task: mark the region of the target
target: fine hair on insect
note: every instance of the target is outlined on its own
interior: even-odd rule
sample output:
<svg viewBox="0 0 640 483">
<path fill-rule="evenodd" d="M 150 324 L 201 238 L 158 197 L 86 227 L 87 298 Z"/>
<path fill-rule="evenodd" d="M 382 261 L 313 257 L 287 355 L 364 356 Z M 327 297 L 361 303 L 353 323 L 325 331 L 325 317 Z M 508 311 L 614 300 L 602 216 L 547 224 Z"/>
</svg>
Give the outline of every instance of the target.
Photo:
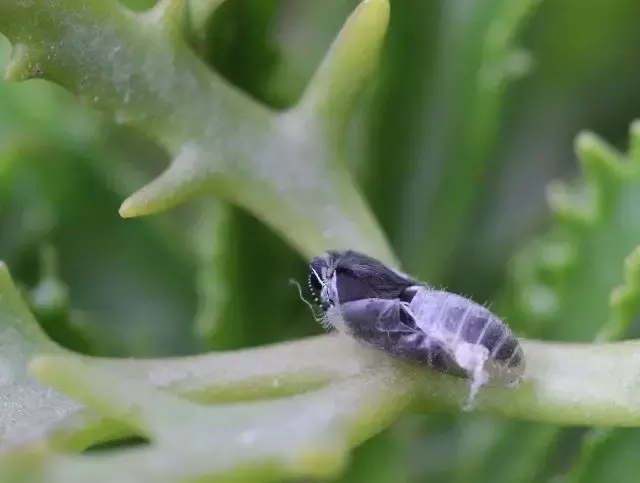
<svg viewBox="0 0 640 483">
<path fill-rule="evenodd" d="M 392 356 L 422 365 L 446 374 L 469 379 L 471 384 L 467 409 L 471 408 L 477 392 L 484 385 L 514 387 L 521 381 L 525 365 L 524 354 L 517 338 L 503 321 L 485 307 L 465 297 L 442 290 L 437 290 L 371 257 L 352 250 L 342 251 L 329 251 L 311 261 L 308 274 L 309 288 L 316 303 L 324 312 L 323 325 L 329 324 L 361 343 L 382 351 Z"/>
<path fill-rule="evenodd" d="M 305 298 L 302 292 L 302 289 L 299 282 L 294 279 L 289 279 L 289 283 L 297 288 L 298 293 L 299 297 L 304 304 L 307 305 L 316 323 L 320 323 L 322 327 L 326 330 L 331 330 L 334 328 L 328 320 L 326 313 L 320 308 L 320 312 L 317 311 L 318 307 L 314 305 Z"/>
</svg>

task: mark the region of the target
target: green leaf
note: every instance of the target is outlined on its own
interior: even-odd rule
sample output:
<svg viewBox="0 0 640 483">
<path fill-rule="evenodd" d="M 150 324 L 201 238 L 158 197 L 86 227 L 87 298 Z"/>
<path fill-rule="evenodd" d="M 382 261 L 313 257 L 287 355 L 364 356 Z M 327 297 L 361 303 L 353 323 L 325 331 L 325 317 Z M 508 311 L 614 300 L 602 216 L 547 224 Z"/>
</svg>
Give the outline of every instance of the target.
<svg viewBox="0 0 640 483">
<path fill-rule="evenodd" d="M 19 79 L 40 76 L 60 84 L 72 91 L 85 103 L 110 114 L 116 121 L 136 128 L 155 139 L 170 152 L 174 160 L 166 171 L 123 203 L 120 214 L 127 217 L 153 213 L 167 209 L 201 192 L 210 192 L 249 211 L 276 230 L 301 253 L 308 258 L 329 248 L 357 248 L 387 261 L 395 260 L 387 243 L 342 163 L 336 163 L 336 154 L 325 134 L 313 127 L 316 116 L 303 136 L 300 130 L 300 121 L 308 120 L 309 109 L 295 110 L 276 115 L 230 86 L 200 61 L 176 32 L 177 7 L 171 2 L 160 3 L 151 11 L 134 15 L 114 1 L 88 3 L 78 0 L 37 1 L 29 3 L 12 0 L 0 5 L 0 28 L 14 44 L 13 57 L 6 71 L 9 79 Z M 387 8 L 387 0 L 371 0 L 361 4 L 353 13 L 330 55 L 339 65 L 350 65 L 356 79 L 360 79 L 359 69 L 366 69 L 374 55 L 363 56 L 362 52 L 377 52 L 386 27 L 384 15 L 375 21 L 368 21 Z M 310 92 L 321 92 L 323 82 L 347 82 L 342 68 L 331 69 L 332 60 L 328 60 L 327 74 Z M 333 86 L 352 92 L 351 84 Z M 371 41 L 358 49 L 357 41 Z M 31 30 L 38 30 L 38 36 L 30 35 Z M 346 59 L 357 54 L 350 64 Z"/>
<path fill-rule="evenodd" d="M 154 213 L 191 199 L 196 193 L 209 193 L 248 211 L 276 230 L 306 258 L 329 248 L 357 248 L 391 263 L 395 257 L 348 173 L 337 127 L 348 118 L 348 105 L 373 67 L 387 27 L 388 5 L 385 0 L 362 1 L 340 33 L 299 105 L 283 113 L 272 112 L 231 86 L 200 61 L 183 40 L 183 1 L 163 0 L 150 11 L 135 15 L 114 1 L 46 0 L 4 0 L 0 6 L 0 29 L 12 39 L 15 53 L 7 69 L 9 78 L 18 79 L 40 76 L 58 83 L 120 123 L 136 128 L 152 136 L 175 159 L 165 173 L 123 203 L 122 214 L 132 216 Z M 0 331 L 19 336 L 7 339 L 7 363 L 25 375 L 9 391 L 31 380 L 41 394 L 47 387 L 27 378 L 26 365 L 44 382 L 85 404 L 46 424 L 38 444 L 7 454 L 0 464 L 3 480 L 56 482 L 129 480 L 154 482 L 197 479 L 278 480 L 290 477 L 318 479 L 335 476 L 343 469 L 351 448 L 388 427 L 404 410 L 431 411 L 441 407 L 457 413 L 468 395 L 468 382 L 403 364 L 337 335 L 237 352 L 157 360 L 123 360 L 88 358 L 61 351 L 45 339 L 25 309 L 19 317 L 0 319 Z M 622 279 L 621 260 L 638 233 L 628 219 L 629 206 L 637 206 L 637 168 L 618 165 L 618 155 L 587 135 L 578 143 L 589 185 L 556 191 L 557 229 L 534 253 L 516 290 L 518 300 L 534 301 L 535 308 L 519 302 L 513 325 L 545 336 L 561 326 L 558 337 L 574 340 L 578 324 L 588 322 L 589 341 L 610 317 L 606 295 Z M 485 388 L 478 397 L 477 409 L 510 417 L 570 425 L 640 426 L 640 386 L 634 361 L 640 352 L 639 343 L 555 344 L 523 339 L 527 378 L 518 389 Z M 494 8 L 480 11 L 484 25 L 470 27 L 463 47 L 446 53 L 456 64 L 481 37 L 480 76 L 467 78 L 476 88 L 465 123 L 465 143 L 456 144 L 480 157 L 491 137 L 499 104 L 499 88 L 524 65 L 511 49 L 514 36 L 534 2 L 492 2 Z M 431 255 L 444 265 L 458 224 L 473 204 L 458 188 L 441 199 L 453 196 L 452 217 L 441 224 Z M 606 340 L 620 335 L 637 303 L 637 283 L 628 283 L 614 295 L 615 322 L 599 334 Z M 148 447 L 87 455 L 72 454 L 99 442 L 130 434 L 146 436 Z M 536 428 L 531 433 L 537 459 L 555 437 L 555 432 Z M 0 313 L 11 308 L 5 299 L 15 287 L 0 287 Z M 604 275 L 595 285 L 586 283 L 593 270 Z M 31 356 L 11 354 L 15 346 L 33 350 Z M 629 279 L 637 274 L 637 263 L 630 258 Z M 31 332 L 40 334 L 40 342 L 29 344 Z M 263 323 L 259 316 L 245 323 Z M 203 257 L 220 256 L 203 250 Z"/>
<path fill-rule="evenodd" d="M 606 431 L 591 429 L 585 437 L 579 457 L 568 477 L 572 482 L 578 483 L 603 480 L 602 475 L 609 474 L 608 478 L 615 478 L 615 481 L 632 481 L 636 474 L 637 460 L 632 450 L 635 446 L 634 442 L 638 436 L 637 431 L 610 430 Z M 626 283 L 612 293 L 611 303 L 617 308 L 611 321 L 599 334 L 600 339 L 610 340 L 623 331 L 640 311 L 640 243 L 626 261 Z M 640 169 L 640 126 L 637 121 L 631 127 L 631 136 L 628 169 L 637 174 Z M 628 223 L 630 217 L 626 216 L 624 220 Z"/>
<path fill-rule="evenodd" d="M 39 352 L 59 352 L 58 347 L 48 340 L 37 324 L 13 283 L 5 265 L 0 262 L 0 399 L 2 403 L 0 414 L 0 451 L 5 452 L 15 447 L 39 443 L 49 430 L 62 419 L 78 410 L 79 404 L 36 380 L 27 372 L 27 364 Z"/>
<path fill-rule="evenodd" d="M 439 407 L 460 408 L 466 400 L 469 382 L 403 364 L 340 335 L 325 336 L 268 347 L 172 359 L 120 360 L 85 357 L 62 351 L 46 339 L 28 313 L 4 269 L 0 294 L 1 326 L 9 345 L 1 351 L 14 374 L 23 374 L 5 385 L 8 392 L 30 387 L 26 417 L 46 415 L 40 436 L 50 450 L 78 451 L 103 440 L 133 434 L 147 437 L 152 445 L 138 450 L 120 450 L 107 455 L 73 456 L 39 450 L 33 446 L 10 452 L 0 465 L 0 470 L 45 482 L 79 481 L 86 472 L 98 475 L 106 481 L 125 477 L 135 467 L 140 481 L 168 481 L 174 478 L 244 475 L 261 481 L 280 476 L 326 477 L 340 472 L 351 448 L 385 428 L 415 400 L 415 409 Z M 479 394 L 477 407 L 515 417 L 577 424 L 640 425 L 640 393 L 634 367 L 623 363 L 640 353 L 637 343 L 609 344 L 549 344 L 523 340 L 527 363 L 526 381 L 518 390 L 487 388 Z M 40 379 L 87 405 L 85 409 L 30 379 L 26 372 L 27 363 Z M 255 431 L 269 441 L 253 446 Z M 11 352 L 16 346 L 23 349 L 26 354 Z"/>
<path fill-rule="evenodd" d="M 633 157 L 628 161 L 592 134 L 582 133 L 576 138 L 576 149 L 584 174 L 584 184 L 555 184 L 551 199 L 556 219 L 549 232 L 526 247 L 514 262 L 512 286 L 507 303 L 507 315 L 525 334 L 566 341 L 587 340 L 608 341 L 623 338 L 633 321 L 640 302 L 638 248 L 640 237 L 640 218 L 630 208 L 640 204 L 640 166 Z M 560 427 L 495 422 L 503 426 L 504 436 L 496 440 L 493 455 L 477 463 L 480 468 L 470 465 L 462 466 L 461 482 L 473 474 L 487 481 L 500 481 L 497 475 L 502 475 L 505 481 L 535 481 L 561 431 Z M 528 455 L 528 459 L 511 458 L 504 462 L 503 447 Z M 473 439 L 474 427 L 470 427 L 468 438 Z M 536 324 L 525 325 L 526 320 Z"/>
</svg>

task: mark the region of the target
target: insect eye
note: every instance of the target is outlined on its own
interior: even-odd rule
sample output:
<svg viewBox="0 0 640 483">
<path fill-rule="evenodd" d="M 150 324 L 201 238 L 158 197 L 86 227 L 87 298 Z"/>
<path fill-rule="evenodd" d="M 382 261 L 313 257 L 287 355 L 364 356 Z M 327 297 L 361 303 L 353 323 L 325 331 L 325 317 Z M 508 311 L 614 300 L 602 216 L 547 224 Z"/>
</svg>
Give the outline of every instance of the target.
<svg viewBox="0 0 640 483">
<path fill-rule="evenodd" d="M 319 302 L 318 297 L 321 293 L 323 284 L 327 281 L 322 280 L 323 275 L 326 271 L 327 267 L 327 263 L 324 259 L 320 257 L 315 257 L 312 261 L 309 266 L 308 275 L 308 281 L 309 287 L 317 302 Z"/>
</svg>

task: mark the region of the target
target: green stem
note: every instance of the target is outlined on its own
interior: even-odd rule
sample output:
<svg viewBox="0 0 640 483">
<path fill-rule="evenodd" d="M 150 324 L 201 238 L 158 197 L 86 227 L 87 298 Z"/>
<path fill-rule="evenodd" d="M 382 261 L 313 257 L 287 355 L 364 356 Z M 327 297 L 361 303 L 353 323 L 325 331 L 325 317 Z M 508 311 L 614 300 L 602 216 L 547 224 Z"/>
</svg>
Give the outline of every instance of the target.
<svg viewBox="0 0 640 483">
<path fill-rule="evenodd" d="M 393 263 L 395 258 L 368 207 L 341 163 L 337 163 L 332 143 L 316 125 L 327 121 L 321 113 L 310 117 L 309 106 L 323 107 L 311 102 L 304 104 L 305 108 L 278 115 L 257 103 L 229 84 L 198 59 L 181 37 L 182 11 L 178 0 L 163 1 L 150 11 L 135 15 L 114 1 L 96 2 L 65 0 L 23 2 L 11 0 L 0 4 L 0 29 L 13 43 L 13 56 L 7 67 L 7 78 L 18 80 L 40 76 L 58 83 L 76 94 L 80 100 L 112 116 L 116 121 L 146 133 L 169 151 L 175 160 L 162 175 L 124 202 L 120 213 L 126 217 L 145 215 L 168 209 L 202 192 L 211 193 L 250 211 L 285 237 L 300 253 L 309 258 L 329 248 L 356 248 Z M 388 8 L 385 0 L 370 0 L 355 11 L 342 36 L 347 54 L 358 55 L 350 64 L 338 48 L 332 52 L 337 68 L 325 63 L 322 70 L 330 73 L 322 78 L 335 87 L 353 88 L 344 70 L 345 64 L 355 71 L 369 66 L 372 56 L 368 54 L 361 59 L 352 42 L 370 39 L 365 35 L 356 35 L 350 29 L 371 29 L 372 43 L 361 46 L 366 50 L 376 50 L 382 38 L 376 29 L 385 28 L 385 23 L 367 21 Z M 315 83 L 311 92 L 323 92 L 322 86 Z"/>
<path fill-rule="evenodd" d="M 360 346 L 343 335 L 325 335 L 294 342 L 277 344 L 260 348 L 174 359 L 140 360 L 134 361 L 87 358 L 85 363 L 146 383 L 198 402 L 209 403 L 225 403 L 288 396 L 297 393 L 313 391 L 323 385 L 347 379 L 355 381 L 374 372 L 376 380 L 386 381 L 381 392 L 369 396 L 383 398 L 389 384 L 408 394 L 415 394 L 415 411 L 430 411 L 436 408 L 460 411 L 468 396 L 468 381 L 448 376 L 393 360 L 384 354 Z M 551 343 L 525 339 L 523 345 L 527 362 L 525 380 L 517 389 L 486 387 L 478 394 L 476 409 L 519 419 L 573 425 L 640 427 L 640 371 L 630 362 L 640 357 L 640 341 L 596 344 L 578 343 Z M 111 421 L 92 418 L 85 420 L 98 428 Z M 51 367 L 50 357 L 46 357 L 38 367 Z M 65 445 L 65 431 L 57 435 L 60 444 Z M 376 420 L 369 420 L 371 428 L 377 427 Z"/>
</svg>

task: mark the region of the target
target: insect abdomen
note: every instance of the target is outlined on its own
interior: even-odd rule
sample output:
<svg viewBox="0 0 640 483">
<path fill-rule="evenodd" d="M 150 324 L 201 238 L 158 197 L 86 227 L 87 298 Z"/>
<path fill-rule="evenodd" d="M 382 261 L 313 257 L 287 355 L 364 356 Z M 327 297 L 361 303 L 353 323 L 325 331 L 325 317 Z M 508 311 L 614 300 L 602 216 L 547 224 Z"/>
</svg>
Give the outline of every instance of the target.
<svg viewBox="0 0 640 483">
<path fill-rule="evenodd" d="M 511 365 L 517 365 L 521 360 L 522 356 L 519 343 L 511 331 L 504 323 L 485 307 L 459 295 L 442 291 L 425 291 L 411 306 L 418 325 L 427 332 L 438 330 L 453 343 L 463 342 L 482 345 L 488 350 L 491 357 L 497 361 L 507 362 Z"/>
<path fill-rule="evenodd" d="M 474 377 L 474 371 L 488 371 L 487 375 L 492 382 L 501 385 L 509 385 L 517 381 L 523 373 L 524 359 L 519 342 L 508 327 L 486 308 L 468 299 L 448 292 L 419 289 L 409 305 L 398 300 L 380 299 L 365 299 L 347 303 L 335 308 L 332 317 L 342 325 L 344 331 L 359 341 L 400 358 L 428 366 L 438 371 L 463 377 Z"/>
<path fill-rule="evenodd" d="M 491 371 L 494 378 L 505 379 L 505 383 L 509 383 L 518 378 L 522 373 L 524 362 L 524 357 L 519 341 L 508 327 L 502 321 L 486 308 L 464 297 L 449 292 L 425 290 L 418 293 L 409 306 L 417 325 L 426 333 L 442 341 L 444 345 L 454 352 L 464 345 L 471 347 L 484 347 L 487 352 L 487 357 L 494 367 Z"/>
</svg>

